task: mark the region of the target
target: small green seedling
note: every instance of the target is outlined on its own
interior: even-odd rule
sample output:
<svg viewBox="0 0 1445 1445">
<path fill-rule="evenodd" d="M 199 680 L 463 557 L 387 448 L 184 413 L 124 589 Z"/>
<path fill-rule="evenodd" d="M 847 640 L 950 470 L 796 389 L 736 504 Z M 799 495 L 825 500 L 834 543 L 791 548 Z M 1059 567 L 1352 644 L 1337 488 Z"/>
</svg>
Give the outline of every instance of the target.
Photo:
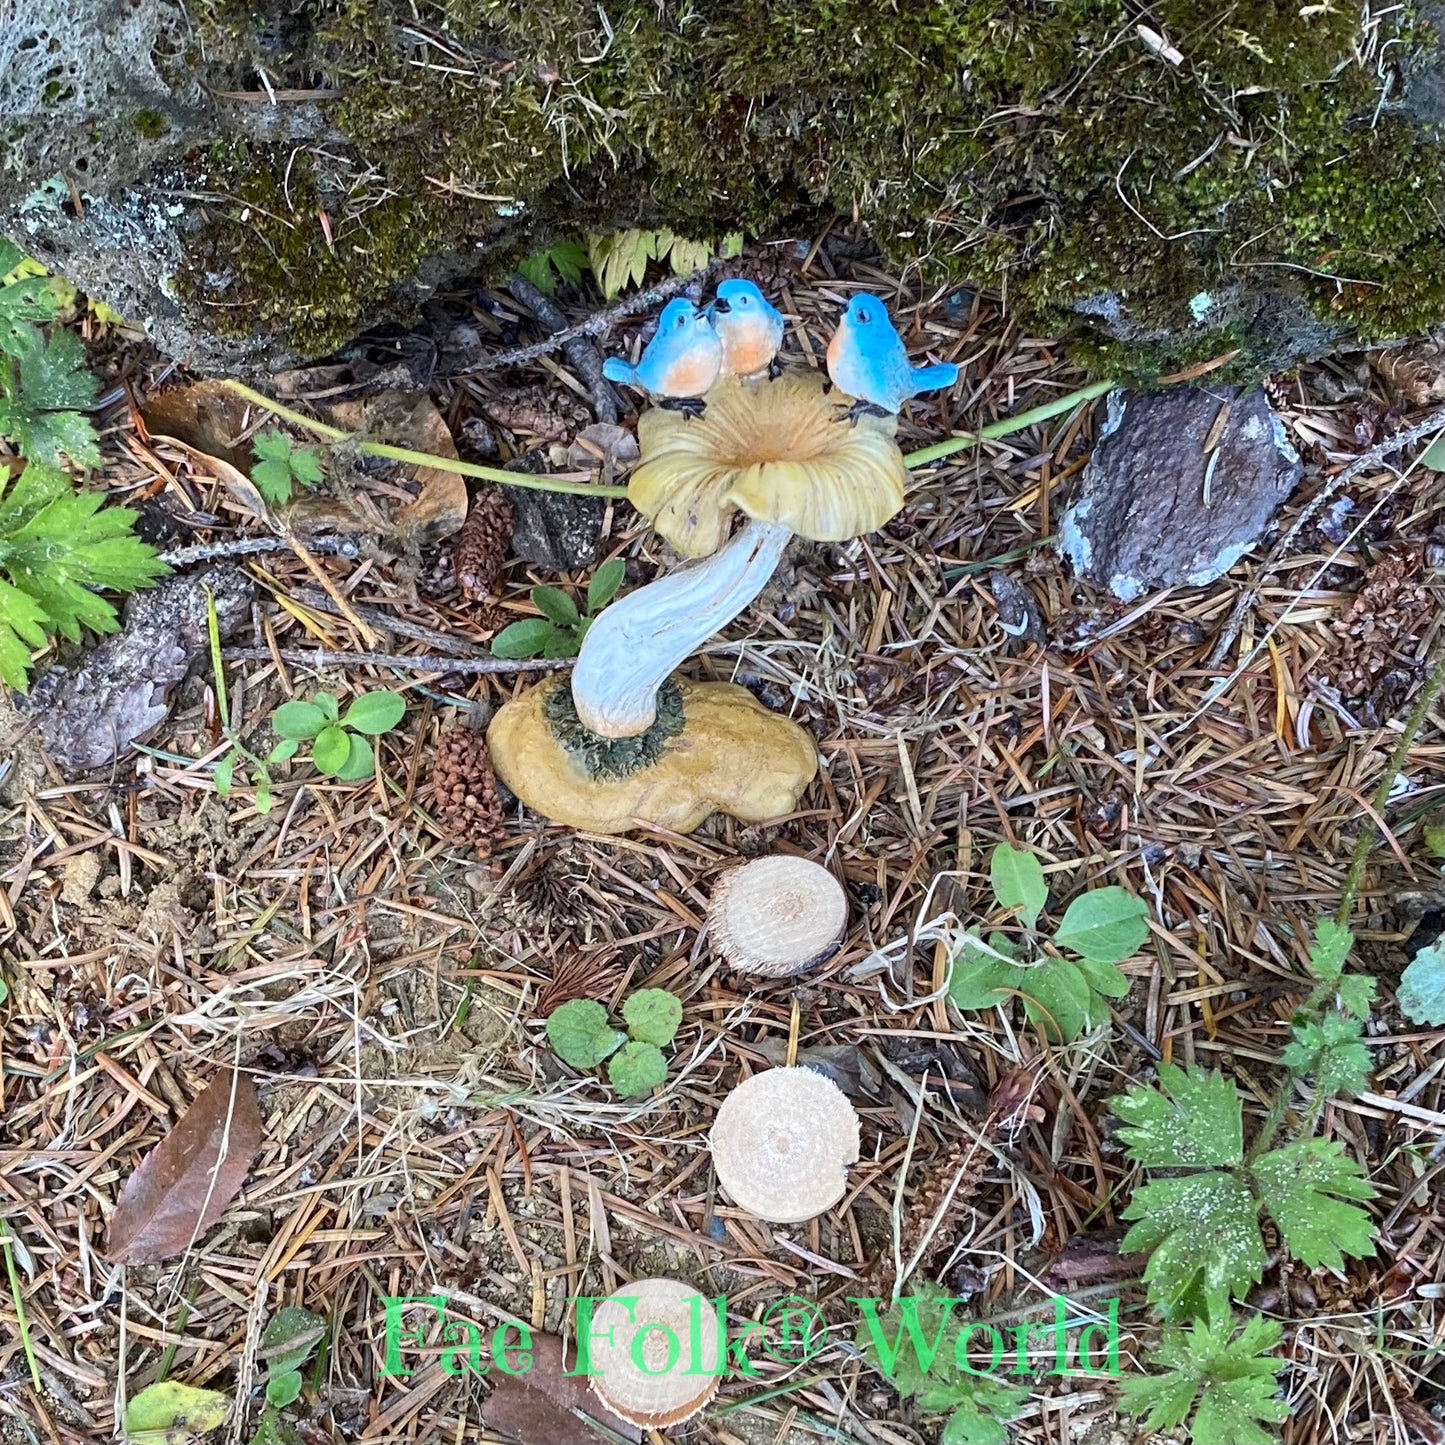
<svg viewBox="0 0 1445 1445">
<path fill-rule="evenodd" d="M 1445 943 L 1438 941 L 1420 949 L 1404 971 L 1397 992 L 1397 999 L 1401 1009 L 1412 1022 L 1420 1026 L 1437 1027 L 1445 1024 Z"/>
<path fill-rule="evenodd" d="M 546 250 L 533 253 L 517 264 L 517 272 L 545 295 L 554 295 L 558 281 L 573 283 L 580 282 L 584 270 L 590 265 L 586 247 L 579 240 L 561 240 Z"/>
<path fill-rule="evenodd" d="M 968 1359 L 970 1323 L 953 1312 L 952 1292 L 940 1284 L 920 1284 L 909 1296 L 881 1307 L 877 1300 L 860 1301 L 865 1321 L 855 1340 L 864 1358 L 893 1384 L 901 1396 L 914 1398 L 922 1411 L 947 1415 L 939 1445 L 1008 1445 L 1009 1435 L 1006 1425 L 1028 1400 L 1028 1390 L 1003 1384 Z"/>
<path fill-rule="evenodd" d="M 250 1445 L 284 1445 L 297 1435 L 284 1420 L 281 1413 L 299 1398 L 305 1383 L 300 1369 L 326 1335 L 327 1323 L 325 1318 L 305 1308 L 293 1306 L 280 1309 L 267 1324 L 257 1354 L 257 1363 L 265 1368 L 265 1408 Z"/>
<path fill-rule="evenodd" d="M 587 591 L 585 612 L 580 612 L 572 598 L 557 588 L 539 585 L 531 590 L 531 597 L 541 616 L 519 620 L 502 630 L 492 642 L 492 653 L 499 658 L 516 659 L 539 657 L 557 659 L 577 656 L 589 628 L 598 613 L 613 599 L 625 576 L 625 563 L 615 557 L 602 565 L 590 580 Z"/>
<path fill-rule="evenodd" d="M 990 880 L 998 905 L 1013 911 L 1026 930 L 1025 947 L 1004 932 L 992 932 L 985 941 L 979 929 L 971 927 L 954 962 L 949 987 L 950 1000 L 961 1009 L 983 1009 L 1007 1003 L 1012 996 L 1021 997 L 1026 1015 L 1050 1042 L 1071 1042 L 1085 1029 L 1103 1024 L 1110 1017 L 1106 1000 L 1126 995 L 1129 980 L 1116 965 L 1136 953 L 1147 936 L 1148 904 L 1117 885 L 1093 890 L 1076 897 L 1066 909 L 1051 940 L 1044 940 L 1036 929 L 1049 892 L 1040 863 L 1033 854 L 1001 844 L 990 855 Z"/>
<path fill-rule="evenodd" d="M 1225 1440 L 1235 1445 L 1271 1445 L 1276 1436 L 1259 1422 L 1276 1423 L 1288 1417 L 1288 1404 L 1278 1396 L 1275 1378 L 1285 1362 L 1271 1355 L 1282 1339 L 1282 1326 L 1260 1315 L 1252 1316 L 1236 1334 L 1236 1322 L 1223 1295 L 1214 1295 L 1203 1313 L 1186 1328 L 1166 1324 L 1160 1345 L 1146 1354 L 1145 1361 L 1159 1373 L 1123 1381 L 1121 1404 L 1130 1413 L 1145 1416 L 1145 1427 L 1152 1431 L 1173 1430 L 1188 1420 L 1192 1445 L 1214 1445 Z"/>
<path fill-rule="evenodd" d="M 400 721 L 406 710 L 405 700 L 395 692 L 380 691 L 363 694 L 341 715 L 339 701 L 332 693 L 318 692 L 309 701 L 291 700 L 279 706 L 272 715 L 272 727 L 280 740 L 265 760 L 269 763 L 287 761 L 296 755 L 302 742 L 311 742 L 310 760 L 323 775 L 345 782 L 359 782 L 373 777 L 376 769 L 375 749 L 369 739 L 390 732 Z"/>
<path fill-rule="evenodd" d="M 1369 1201 L 1376 1192 L 1339 1142 L 1309 1137 L 1257 1154 L 1245 1152 L 1242 1105 L 1234 1082 L 1220 1072 L 1163 1063 L 1158 1068 L 1158 1088 L 1137 1087 L 1110 1101 L 1124 1125 L 1118 1132 L 1132 1162 L 1157 1173 L 1134 1191 L 1121 1217 L 1133 1222 L 1120 1247 L 1122 1252 L 1144 1252 L 1150 1255 L 1144 1274 L 1150 1300 L 1170 1319 L 1199 1317 L 1214 1296 L 1241 1298 L 1262 1278 L 1267 1258 L 1259 1216 L 1270 1216 L 1286 1253 L 1311 1268 L 1343 1269 L 1343 1258 L 1373 1255 L 1372 1220 L 1356 1201 Z"/>
<path fill-rule="evenodd" d="M 668 1064 L 661 1048 L 672 1042 L 681 1023 L 683 1011 L 681 1000 L 663 989 L 644 989 L 628 997 L 622 1010 L 626 1031 L 613 1026 L 603 1005 L 592 999 L 576 999 L 560 1005 L 547 1019 L 547 1038 L 558 1058 L 578 1069 L 592 1069 L 607 1061 L 609 1081 L 623 1097 L 645 1097 L 666 1080 Z"/>
<path fill-rule="evenodd" d="M 294 483 L 308 488 L 318 484 L 324 479 L 318 454 L 312 449 L 295 447 L 290 437 L 280 430 L 269 429 L 256 434 L 251 443 L 257 459 L 252 469 L 251 479 L 265 500 L 272 505 L 283 504 L 290 500 Z"/>
</svg>

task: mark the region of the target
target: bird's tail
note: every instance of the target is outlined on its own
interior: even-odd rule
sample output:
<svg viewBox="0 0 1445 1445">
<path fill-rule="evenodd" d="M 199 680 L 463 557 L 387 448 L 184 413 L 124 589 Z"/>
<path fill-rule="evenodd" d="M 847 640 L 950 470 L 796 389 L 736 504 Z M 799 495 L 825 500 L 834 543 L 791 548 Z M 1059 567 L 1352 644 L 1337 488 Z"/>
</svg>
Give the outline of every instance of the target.
<svg viewBox="0 0 1445 1445">
<path fill-rule="evenodd" d="M 956 363 L 941 363 L 927 366 L 912 368 L 912 383 L 915 395 L 929 391 L 947 388 L 957 380 L 960 368 Z"/>
<path fill-rule="evenodd" d="M 636 385 L 636 370 L 633 365 L 617 357 L 612 357 L 605 360 L 603 364 L 603 376 L 610 381 L 627 384 Z"/>
</svg>

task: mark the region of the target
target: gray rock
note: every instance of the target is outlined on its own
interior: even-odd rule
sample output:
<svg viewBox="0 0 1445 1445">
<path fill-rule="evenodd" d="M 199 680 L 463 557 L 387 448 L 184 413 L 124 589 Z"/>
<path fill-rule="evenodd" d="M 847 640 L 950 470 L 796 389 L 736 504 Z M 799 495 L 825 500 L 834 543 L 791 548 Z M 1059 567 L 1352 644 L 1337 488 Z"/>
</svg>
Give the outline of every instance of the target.
<svg viewBox="0 0 1445 1445">
<path fill-rule="evenodd" d="M 542 490 L 507 487 L 506 491 L 513 502 L 515 514 L 512 548 L 514 554 L 544 571 L 570 571 L 589 566 L 595 561 L 606 505 L 605 499 Z"/>
<path fill-rule="evenodd" d="M 1108 418 L 1082 479 L 1079 495 L 1061 519 L 1059 544 L 1078 576 L 1107 587 L 1126 602 L 1160 586 L 1203 586 L 1223 575 L 1259 538 L 1301 477 L 1302 465 L 1261 388 L 1179 387 L 1149 394 L 1115 391 L 1108 397 Z"/>
</svg>

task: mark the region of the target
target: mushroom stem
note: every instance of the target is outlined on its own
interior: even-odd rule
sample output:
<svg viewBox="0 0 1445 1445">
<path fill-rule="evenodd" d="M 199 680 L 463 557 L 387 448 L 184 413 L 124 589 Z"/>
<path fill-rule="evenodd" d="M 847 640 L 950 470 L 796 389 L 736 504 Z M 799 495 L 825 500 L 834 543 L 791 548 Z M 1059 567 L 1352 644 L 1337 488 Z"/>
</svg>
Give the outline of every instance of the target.
<svg viewBox="0 0 1445 1445">
<path fill-rule="evenodd" d="M 578 718 L 587 729 L 604 737 L 625 738 L 643 733 L 655 720 L 657 691 L 665 679 L 708 638 L 723 628 L 760 593 L 772 575 L 793 532 L 785 525 L 753 520 L 713 556 L 684 567 L 626 596 L 604 610 L 589 628 L 572 675 L 572 694 Z"/>
</svg>

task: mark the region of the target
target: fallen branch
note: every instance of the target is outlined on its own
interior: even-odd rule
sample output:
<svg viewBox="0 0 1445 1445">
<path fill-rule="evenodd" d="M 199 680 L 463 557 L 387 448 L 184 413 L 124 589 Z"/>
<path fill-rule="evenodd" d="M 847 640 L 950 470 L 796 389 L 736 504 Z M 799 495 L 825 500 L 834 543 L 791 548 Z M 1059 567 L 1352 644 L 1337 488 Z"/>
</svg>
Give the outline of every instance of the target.
<svg viewBox="0 0 1445 1445">
<path fill-rule="evenodd" d="M 1242 628 L 1245 616 L 1255 604 L 1267 578 L 1278 565 L 1301 530 L 1344 485 L 1362 472 L 1382 461 L 1384 457 L 1431 434 L 1445 430 L 1445 408 L 1440 408 L 1422 422 L 1400 430 L 1358 457 L 1325 484 L 1303 509 L 1293 523 L 1270 551 L 1269 557 L 1257 570 L 1254 577 L 1237 599 L 1207 660 L 1209 666 L 1219 666 L 1232 648 Z M 1418 457 L 1401 476 L 1407 475 L 1418 462 Z"/>
<path fill-rule="evenodd" d="M 723 263 L 725 258 L 715 258 L 707 267 L 680 277 L 671 277 L 608 308 L 596 313 L 582 322 L 557 332 L 542 341 L 499 352 L 473 366 L 454 372 L 452 376 L 468 376 L 512 366 L 520 366 L 556 351 L 579 338 L 594 338 L 608 331 L 616 321 L 635 315 L 686 291 L 695 284 L 704 281 L 709 274 Z"/>
<path fill-rule="evenodd" d="M 279 660 L 290 665 L 319 668 L 326 666 L 354 667 L 371 666 L 411 669 L 424 672 L 475 675 L 506 674 L 571 668 L 575 659 L 540 659 L 458 658 L 429 654 L 402 654 L 327 650 L 278 649 L 275 653 L 265 648 L 227 648 L 223 654 L 225 660 L 247 662 Z"/>
<path fill-rule="evenodd" d="M 568 493 L 581 496 L 624 498 L 628 494 L 625 487 L 597 485 L 561 477 L 510 471 L 366 440 L 287 407 L 238 381 L 226 380 L 223 385 L 246 400 L 295 425 L 334 442 L 353 444 L 361 453 L 521 488 Z"/>
</svg>

